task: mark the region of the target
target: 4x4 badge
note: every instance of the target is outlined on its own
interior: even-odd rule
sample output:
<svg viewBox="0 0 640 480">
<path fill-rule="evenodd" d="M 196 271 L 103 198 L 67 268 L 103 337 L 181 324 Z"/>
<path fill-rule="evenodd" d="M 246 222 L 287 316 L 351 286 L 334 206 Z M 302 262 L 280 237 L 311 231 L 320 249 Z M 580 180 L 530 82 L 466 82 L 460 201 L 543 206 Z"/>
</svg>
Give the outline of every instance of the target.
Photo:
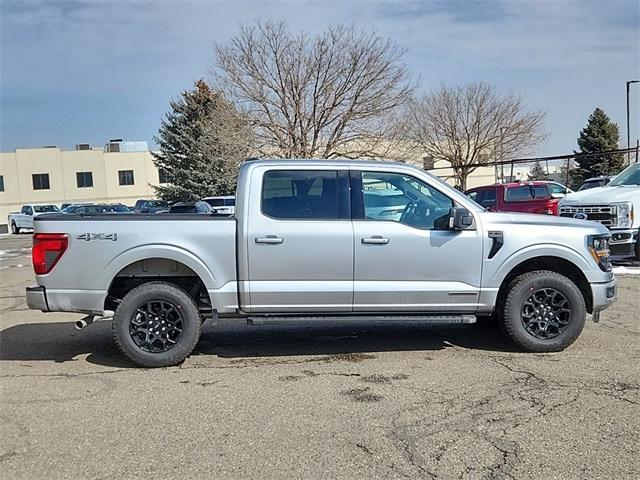
<svg viewBox="0 0 640 480">
<path fill-rule="evenodd" d="M 76 239 L 81 240 L 89 241 L 94 240 L 106 240 L 117 241 L 117 233 L 86 233 L 77 235 Z"/>
</svg>

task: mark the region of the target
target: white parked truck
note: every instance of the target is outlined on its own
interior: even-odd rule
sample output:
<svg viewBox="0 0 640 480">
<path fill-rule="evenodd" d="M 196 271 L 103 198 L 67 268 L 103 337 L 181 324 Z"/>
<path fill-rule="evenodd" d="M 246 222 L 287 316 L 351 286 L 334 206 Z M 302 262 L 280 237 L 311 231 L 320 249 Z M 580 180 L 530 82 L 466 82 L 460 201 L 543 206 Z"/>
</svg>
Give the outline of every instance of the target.
<svg viewBox="0 0 640 480">
<path fill-rule="evenodd" d="M 51 204 L 24 204 L 20 212 L 13 212 L 8 215 L 8 223 L 13 234 L 19 234 L 23 228 L 32 229 L 33 227 L 33 218 L 45 213 L 56 213 L 60 212 L 59 208 L 55 205 Z"/>
<path fill-rule="evenodd" d="M 640 243 L 638 237 L 640 226 L 640 163 L 634 163 L 616 176 L 607 186 L 589 189 L 570 194 L 562 199 L 559 206 L 559 215 L 563 217 L 597 221 L 608 228 L 611 233 L 610 245 L 611 255 L 632 257 L 640 261 Z"/>
</svg>

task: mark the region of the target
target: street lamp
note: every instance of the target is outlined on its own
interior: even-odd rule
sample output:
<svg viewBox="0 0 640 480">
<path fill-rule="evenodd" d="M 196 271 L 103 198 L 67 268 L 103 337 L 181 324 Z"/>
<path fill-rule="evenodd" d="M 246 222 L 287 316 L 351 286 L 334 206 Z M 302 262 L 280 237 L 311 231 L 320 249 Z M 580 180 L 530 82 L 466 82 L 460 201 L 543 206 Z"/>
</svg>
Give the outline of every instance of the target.
<svg viewBox="0 0 640 480">
<path fill-rule="evenodd" d="M 640 80 L 632 80 L 630 81 L 626 81 L 626 111 L 627 133 L 627 149 L 631 148 L 630 145 L 630 106 L 629 99 L 630 85 L 634 83 L 640 83 Z M 628 163 L 630 163 L 630 152 L 627 151 Z M 638 161 L 638 159 L 635 160 Z"/>
</svg>

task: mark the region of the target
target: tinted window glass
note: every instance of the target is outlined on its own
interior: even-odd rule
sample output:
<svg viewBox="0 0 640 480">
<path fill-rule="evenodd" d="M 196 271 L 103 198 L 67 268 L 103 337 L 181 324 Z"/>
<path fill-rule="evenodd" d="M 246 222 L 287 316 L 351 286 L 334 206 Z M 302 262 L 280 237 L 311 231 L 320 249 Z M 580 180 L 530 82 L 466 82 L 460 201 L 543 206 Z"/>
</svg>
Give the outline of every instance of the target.
<svg viewBox="0 0 640 480">
<path fill-rule="evenodd" d="M 213 198 L 215 199 L 209 199 L 205 200 L 207 203 L 213 207 L 217 207 L 225 205 L 224 204 L 223 199 L 217 198 Z"/>
<path fill-rule="evenodd" d="M 77 187 L 80 188 L 88 188 L 93 187 L 93 185 L 92 172 L 76 172 L 77 183 Z"/>
<path fill-rule="evenodd" d="M 130 185 L 134 185 L 134 174 L 133 170 L 120 170 L 119 172 L 118 170 L 119 185 L 123 186 Z"/>
<path fill-rule="evenodd" d="M 38 205 L 40 206 L 35 206 L 33 207 L 35 211 L 35 212 L 39 213 L 58 212 L 59 210 L 57 206 L 53 205 Z"/>
<path fill-rule="evenodd" d="M 336 171 L 283 171 L 279 170 L 266 172 L 263 179 L 262 200 L 262 210 L 264 214 L 274 218 L 285 219 L 338 219 L 338 184 Z"/>
<path fill-rule="evenodd" d="M 46 174 L 33 174 L 32 178 L 33 190 L 43 190 L 50 189 L 49 175 L 45 173 Z"/>
<path fill-rule="evenodd" d="M 511 188 L 507 188 L 505 201 L 524 201 L 536 199 L 547 198 L 550 196 L 546 186 L 542 185 L 533 186 L 529 185 L 520 186 Z"/>
<path fill-rule="evenodd" d="M 228 199 L 224 199 L 224 205 L 227 206 L 235 206 L 235 198 L 232 198 Z"/>
<path fill-rule="evenodd" d="M 487 188 L 481 190 L 475 191 L 469 194 L 470 198 L 471 198 L 483 207 L 487 208 L 495 206 L 497 201 L 496 188 Z"/>
<path fill-rule="evenodd" d="M 365 218 L 369 220 L 387 220 L 396 221 L 419 229 L 448 229 L 449 213 L 453 205 L 453 201 L 438 190 L 415 178 L 400 174 L 380 172 L 362 172 L 363 195 Z M 380 197 L 393 199 L 380 201 Z"/>
</svg>

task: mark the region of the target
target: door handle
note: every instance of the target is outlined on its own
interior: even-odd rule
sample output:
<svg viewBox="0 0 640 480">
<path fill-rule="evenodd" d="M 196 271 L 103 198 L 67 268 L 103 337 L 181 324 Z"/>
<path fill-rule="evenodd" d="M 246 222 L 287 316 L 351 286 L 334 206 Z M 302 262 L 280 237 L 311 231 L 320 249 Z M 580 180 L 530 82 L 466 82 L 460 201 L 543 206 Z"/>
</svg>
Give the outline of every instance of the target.
<svg viewBox="0 0 640 480">
<path fill-rule="evenodd" d="M 385 245 L 389 243 L 389 239 L 378 235 L 376 235 L 366 238 L 362 238 L 361 241 L 362 244 Z"/>
<path fill-rule="evenodd" d="M 268 235 L 264 237 L 256 237 L 255 240 L 256 243 L 267 244 L 282 244 L 284 241 L 284 239 L 276 236 L 274 235 Z"/>
</svg>

